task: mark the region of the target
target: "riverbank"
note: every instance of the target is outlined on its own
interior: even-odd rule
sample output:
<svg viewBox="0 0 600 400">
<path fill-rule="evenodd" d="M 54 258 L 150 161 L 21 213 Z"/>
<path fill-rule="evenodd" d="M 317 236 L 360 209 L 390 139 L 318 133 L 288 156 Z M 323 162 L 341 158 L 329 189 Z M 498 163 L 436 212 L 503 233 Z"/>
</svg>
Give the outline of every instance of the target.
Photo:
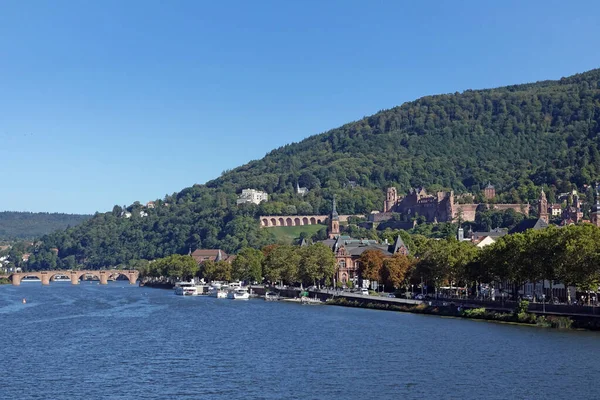
<svg viewBox="0 0 600 400">
<path fill-rule="evenodd" d="M 407 299 L 376 297 L 352 296 L 355 298 L 347 298 L 352 295 L 346 293 L 344 298 L 339 292 L 317 292 L 309 291 L 309 298 L 320 300 L 323 304 L 339 306 L 413 313 L 479 320 L 509 324 L 514 324 L 559 329 L 578 329 L 600 331 L 600 318 L 594 315 L 583 315 L 573 314 L 567 315 L 549 312 L 542 315 L 537 311 L 531 312 L 531 304 L 524 302 L 519 310 L 517 306 L 514 312 L 487 308 L 483 306 L 463 305 L 457 302 L 429 305 L 431 303 Z M 282 298 L 297 299 L 300 294 L 300 290 L 295 288 L 269 288 L 262 286 L 253 286 L 252 290 L 261 297 L 268 290 L 277 292 Z M 149 282 L 139 285 L 149 287 L 163 289 L 170 289 L 174 286 L 170 283 L 158 282 Z"/>
<path fill-rule="evenodd" d="M 524 312 L 516 312 L 510 313 L 491 311 L 481 308 L 464 309 L 454 306 L 430 306 L 426 304 L 410 305 L 403 305 L 387 304 L 350 300 L 343 298 L 335 298 L 326 300 L 326 304 L 337 306 L 393 311 L 461 318 L 482 320 L 496 322 L 536 326 L 547 328 L 562 329 L 575 329 L 600 330 L 600 321 L 595 318 L 570 316 L 540 315 Z"/>
<path fill-rule="evenodd" d="M 0 285 L 5 284 L 10 284 L 12 283 L 10 279 L 6 278 L 0 278 Z"/>
</svg>

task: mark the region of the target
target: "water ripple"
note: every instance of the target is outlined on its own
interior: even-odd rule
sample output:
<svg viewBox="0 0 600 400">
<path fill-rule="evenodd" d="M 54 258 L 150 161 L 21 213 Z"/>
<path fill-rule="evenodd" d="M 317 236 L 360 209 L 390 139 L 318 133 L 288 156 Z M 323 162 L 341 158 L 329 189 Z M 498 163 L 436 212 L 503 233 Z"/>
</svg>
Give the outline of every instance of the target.
<svg viewBox="0 0 600 400">
<path fill-rule="evenodd" d="M 104 286 L 99 285 L 0 286 L 0 324 L 4 339 L 1 345 L 0 368 L 7 378 L 1 392 L 2 399 L 147 399 L 298 399 L 432 398 L 445 399 L 519 399 L 575 397 L 600 398 L 600 389 L 595 383 L 596 355 L 600 349 L 598 334 L 586 332 L 566 332 L 399 313 L 332 307 L 309 307 L 293 304 L 259 301 L 237 302 L 203 297 L 183 298 L 166 291 L 134 287 L 117 282 Z M 28 299 L 27 305 L 20 302 L 23 297 Z"/>
</svg>

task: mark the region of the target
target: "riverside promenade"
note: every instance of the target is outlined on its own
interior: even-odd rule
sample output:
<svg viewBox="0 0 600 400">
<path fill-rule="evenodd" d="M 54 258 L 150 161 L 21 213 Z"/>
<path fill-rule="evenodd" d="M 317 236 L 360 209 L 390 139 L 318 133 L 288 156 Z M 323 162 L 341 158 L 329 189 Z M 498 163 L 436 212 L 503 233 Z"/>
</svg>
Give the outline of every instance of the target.
<svg viewBox="0 0 600 400">
<path fill-rule="evenodd" d="M 421 300 L 358 294 L 346 291 L 330 290 L 324 289 L 322 290 L 302 290 L 308 293 L 310 298 L 316 298 L 322 301 L 327 301 L 328 299 L 343 298 L 349 301 L 355 301 L 361 303 L 367 303 L 389 305 L 416 306 L 422 304 L 429 306 L 454 308 L 458 307 L 471 309 L 474 308 L 484 308 L 488 311 L 505 312 L 513 312 L 517 306 L 517 302 L 511 301 L 484 301 L 472 299 L 442 298 Z M 557 305 L 538 303 L 529 303 L 528 312 L 539 315 L 547 315 L 600 318 L 600 307 L 586 306 Z M 292 298 L 299 297 L 301 292 L 300 288 L 276 287 L 266 288 L 263 286 L 253 286 L 252 289 L 256 294 L 263 295 L 268 290 L 276 290 L 281 296 Z"/>
</svg>

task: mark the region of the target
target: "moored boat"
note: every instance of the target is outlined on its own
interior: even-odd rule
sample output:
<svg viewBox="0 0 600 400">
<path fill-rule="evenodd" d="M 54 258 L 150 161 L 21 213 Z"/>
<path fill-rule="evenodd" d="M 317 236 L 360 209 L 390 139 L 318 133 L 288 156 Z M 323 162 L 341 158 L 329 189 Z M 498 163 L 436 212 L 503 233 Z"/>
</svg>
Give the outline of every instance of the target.
<svg viewBox="0 0 600 400">
<path fill-rule="evenodd" d="M 266 292 L 264 298 L 267 301 L 276 301 L 280 299 L 278 294 L 274 292 Z"/>
<path fill-rule="evenodd" d="M 212 286 L 209 290 L 209 296 L 217 298 L 227 298 L 228 292 L 227 287 L 225 286 Z"/>
<path fill-rule="evenodd" d="M 237 300 L 248 300 L 250 297 L 250 295 L 247 288 L 243 287 L 240 287 L 230 291 L 227 295 L 227 298 Z"/>
<path fill-rule="evenodd" d="M 177 295 L 188 296 L 194 296 L 198 295 L 198 292 L 196 286 L 194 282 L 179 282 L 175 287 L 175 294 Z"/>
</svg>

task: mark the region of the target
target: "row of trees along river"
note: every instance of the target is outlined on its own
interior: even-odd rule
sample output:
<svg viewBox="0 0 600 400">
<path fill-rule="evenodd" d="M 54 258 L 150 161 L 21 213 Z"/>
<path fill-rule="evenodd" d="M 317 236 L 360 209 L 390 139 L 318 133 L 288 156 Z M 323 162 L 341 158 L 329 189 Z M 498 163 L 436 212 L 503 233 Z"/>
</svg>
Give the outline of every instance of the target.
<svg viewBox="0 0 600 400">
<path fill-rule="evenodd" d="M 142 265 L 140 269 L 142 277 L 157 278 L 171 278 L 188 280 L 194 277 L 203 278 L 208 281 L 241 281 L 260 282 L 266 280 L 270 282 L 277 282 L 282 281 L 289 284 L 300 284 L 311 285 L 318 282 L 324 285 L 330 285 L 336 266 L 334 254 L 327 246 L 319 243 L 313 245 L 301 247 L 288 245 L 269 245 L 260 250 L 247 247 L 241 250 L 232 262 L 207 260 L 199 265 L 191 256 L 173 255 Z"/>
<path fill-rule="evenodd" d="M 499 238 L 497 242 L 480 250 L 469 242 L 460 242 L 453 239 L 430 239 L 420 235 L 414 235 L 409 245 L 411 256 L 396 255 L 386 258 L 379 250 L 367 250 L 360 256 L 358 273 L 361 278 L 382 282 L 389 288 L 400 288 L 427 282 L 428 286 L 436 289 L 449 284 L 466 287 L 476 287 L 476 283 L 507 283 L 512 286 L 513 296 L 517 298 L 517 292 L 525 282 L 555 281 L 584 290 L 596 291 L 600 282 L 600 228 L 587 224 L 559 228 L 552 226 L 546 229 L 509 235 Z M 315 284 L 331 285 L 336 268 L 336 262 L 333 252 L 322 244 L 318 243 L 309 246 L 271 245 L 259 250 L 245 247 L 232 263 L 207 261 L 199 266 L 190 256 L 174 255 L 141 265 L 142 276 L 185 279 L 200 277 L 209 280 L 282 281 L 287 284 Z"/>
</svg>

